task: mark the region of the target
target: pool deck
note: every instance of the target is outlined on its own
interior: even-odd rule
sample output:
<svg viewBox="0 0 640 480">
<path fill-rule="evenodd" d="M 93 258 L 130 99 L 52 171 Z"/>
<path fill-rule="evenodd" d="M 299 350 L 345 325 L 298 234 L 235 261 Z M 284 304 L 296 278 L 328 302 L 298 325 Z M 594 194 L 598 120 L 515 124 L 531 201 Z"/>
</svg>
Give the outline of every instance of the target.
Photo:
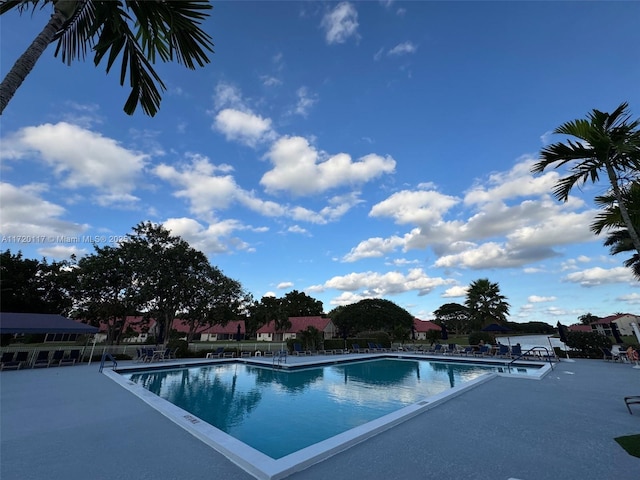
<svg viewBox="0 0 640 480">
<path fill-rule="evenodd" d="M 625 395 L 640 395 L 640 370 L 629 364 L 579 359 L 573 362 L 562 361 L 541 380 L 496 377 L 413 418 L 287 478 L 294 480 L 315 480 L 364 478 L 375 479 L 437 479 L 600 480 L 616 478 L 633 478 L 640 469 L 640 459 L 627 454 L 613 439 L 619 436 L 640 434 L 640 406 L 632 406 L 635 415 L 629 415 L 623 401 Z M 254 477 L 175 424 L 105 375 L 98 373 L 98 364 L 2 372 L 0 376 L 0 476 L 1 480 L 58 479 L 160 480 L 214 478 L 229 480 L 250 480 Z M 312 360 L 332 361 L 331 357 L 288 357 L 289 365 Z M 133 364 L 120 361 L 119 366 Z"/>
</svg>

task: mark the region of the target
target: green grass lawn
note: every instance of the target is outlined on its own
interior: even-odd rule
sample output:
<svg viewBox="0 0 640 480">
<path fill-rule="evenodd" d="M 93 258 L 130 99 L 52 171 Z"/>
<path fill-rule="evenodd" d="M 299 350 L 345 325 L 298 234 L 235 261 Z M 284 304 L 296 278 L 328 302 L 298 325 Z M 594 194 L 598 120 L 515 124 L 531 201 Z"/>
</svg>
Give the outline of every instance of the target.
<svg viewBox="0 0 640 480">
<path fill-rule="evenodd" d="M 640 458 L 640 434 L 636 434 L 638 435 L 634 435 L 619 437 L 614 439 L 624 450 L 631 455 Z"/>
</svg>

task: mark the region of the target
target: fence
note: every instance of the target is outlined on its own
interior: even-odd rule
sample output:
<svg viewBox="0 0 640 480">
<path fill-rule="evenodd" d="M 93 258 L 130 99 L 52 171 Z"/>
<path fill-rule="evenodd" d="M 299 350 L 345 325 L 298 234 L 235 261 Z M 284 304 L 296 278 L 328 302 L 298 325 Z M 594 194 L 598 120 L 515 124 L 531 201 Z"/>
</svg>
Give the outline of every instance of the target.
<svg viewBox="0 0 640 480">
<path fill-rule="evenodd" d="M 66 352 L 73 350 L 81 350 L 80 362 L 88 362 L 91 358 L 100 357 L 106 352 L 113 356 L 118 355 L 126 355 L 136 359 L 136 349 L 142 347 L 147 347 L 150 345 L 138 344 L 122 344 L 120 345 L 90 344 L 82 346 L 75 344 L 59 344 L 49 343 L 45 345 L 41 344 L 33 345 L 26 344 L 18 345 L 11 345 L 0 349 L 0 354 L 7 352 L 12 352 L 25 351 L 29 352 L 29 359 L 27 363 L 31 364 L 32 360 L 37 356 L 39 351 L 53 351 L 62 350 Z M 256 352 L 275 351 L 286 349 L 286 343 L 282 342 L 248 342 L 226 341 L 219 341 L 208 343 L 204 342 L 190 343 L 189 350 L 195 353 L 215 350 L 220 347 L 242 351 Z"/>
</svg>

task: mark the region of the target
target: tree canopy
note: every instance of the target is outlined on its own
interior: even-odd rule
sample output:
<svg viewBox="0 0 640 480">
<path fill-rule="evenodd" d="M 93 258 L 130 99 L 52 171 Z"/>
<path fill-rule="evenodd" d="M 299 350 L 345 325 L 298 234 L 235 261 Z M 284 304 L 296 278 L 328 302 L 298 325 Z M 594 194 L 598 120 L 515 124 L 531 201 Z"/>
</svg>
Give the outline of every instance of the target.
<svg viewBox="0 0 640 480">
<path fill-rule="evenodd" d="M 467 307 L 464 306 L 457 303 L 448 303 L 443 305 L 434 311 L 435 319 L 437 321 L 441 324 L 445 325 L 448 330 L 456 334 L 467 333 L 471 330 L 469 313 Z"/>
<path fill-rule="evenodd" d="M 192 70 L 210 62 L 206 52 L 213 52 L 213 44 L 210 36 L 200 26 L 209 15 L 208 11 L 213 8 L 209 0 L 169 0 L 163 1 L 131 0 L 6 0 L 0 4 L 0 15 L 16 8 L 21 12 L 49 5 L 53 6 L 53 14 L 41 32 L 9 71 L 0 85 L 0 115 L 50 43 L 58 41 L 54 56 L 61 54 L 62 61 L 68 64 L 77 59 L 84 60 L 88 49 L 94 52 L 93 62 L 96 66 L 106 59 L 106 72 L 110 71 L 120 57 L 119 79 L 122 86 L 128 74 L 131 91 L 123 109 L 129 115 L 133 114 L 139 103 L 146 115 L 153 116 L 158 112 L 161 99 L 160 90 L 166 90 L 165 85 L 152 66 L 158 60 L 165 62 L 177 62 Z"/>
<path fill-rule="evenodd" d="M 510 306 L 506 301 L 506 297 L 501 294 L 499 284 L 491 282 L 487 278 L 474 281 L 469 286 L 465 303 L 474 329 L 480 329 L 485 326 L 494 323 L 502 324 L 506 322 Z"/>
<path fill-rule="evenodd" d="M 638 228 L 639 224 L 634 222 L 624 199 L 624 190 L 629 183 L 637 181 L 640 170 L 640 119 L 632 120 L 628 105 L 625 101 L 611 113 L 602 112 L 595 109 L 587 115 L 587 119 L 578 119 L 564 123 L 554 130 L 554 134 L 569 135 L 577 140 L 568 139 L 564 142 L 553 143 L 542 149 L 540 155 L 541 159 L 532 168 L 532 173 L 541 173 L 549 167 L 568 167 L 568 174 L 559 180 L 554 190 L 555 197 L 566 202 L 573 187 L 580 186 L 589 181 L 596 184 L 601 174 L 606 175 L 610 188 L 619 208 L 621 220 L 626 227 L 632 244 L 636 252 L 640 253 L 640 234 Z"/>
<path fill-rule="evenodd" d="M 408 311 L 388 300 L 382 299 L 365 299 L 353 304 L 342 306 L 335 309 L 329 314 L 333 322 L 340 331 L 349 335 L 353 335 L 363 331 L 384 331 L 391 334 L 397 329 L 401 328 L 409 332 L 413 323 L 414 317 Z"/>
<path fill-rule="evenodd" d="M 24 258 L 22 252 L 12 253 L 9 249 L 0 254 L 0 293 L 1 297 L 0 308 L 2 312 L 29 313 L 59 313 L 66 315 L 69 311 L 73 302 L 68 289 L 69 285 L 69 262 L 55 262 L 49 263 L 46 258 L 39 260 Z"/>
</svg>

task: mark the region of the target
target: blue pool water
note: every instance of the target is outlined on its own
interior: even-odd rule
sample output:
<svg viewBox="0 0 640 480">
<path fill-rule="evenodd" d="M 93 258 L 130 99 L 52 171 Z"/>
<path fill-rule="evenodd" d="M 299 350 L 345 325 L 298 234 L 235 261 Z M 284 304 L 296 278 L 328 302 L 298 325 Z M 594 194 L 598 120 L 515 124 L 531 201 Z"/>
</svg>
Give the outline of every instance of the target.
<svg viewBox="0 0 640 480">
<path fill-rule="evenodd" d="M 455 364 L 421 360 L 397 359 L 380 359 L 287 371 L 239 363 L 229 363 L 207 366 L 123 374 L 123 376 L 197 417 L 274 459 L 279 458 L 373 420 L 495 370 L 492 366 Z M 518 370 L 522 374 L 527 374 L 527 368 Z"/>
</svg>

